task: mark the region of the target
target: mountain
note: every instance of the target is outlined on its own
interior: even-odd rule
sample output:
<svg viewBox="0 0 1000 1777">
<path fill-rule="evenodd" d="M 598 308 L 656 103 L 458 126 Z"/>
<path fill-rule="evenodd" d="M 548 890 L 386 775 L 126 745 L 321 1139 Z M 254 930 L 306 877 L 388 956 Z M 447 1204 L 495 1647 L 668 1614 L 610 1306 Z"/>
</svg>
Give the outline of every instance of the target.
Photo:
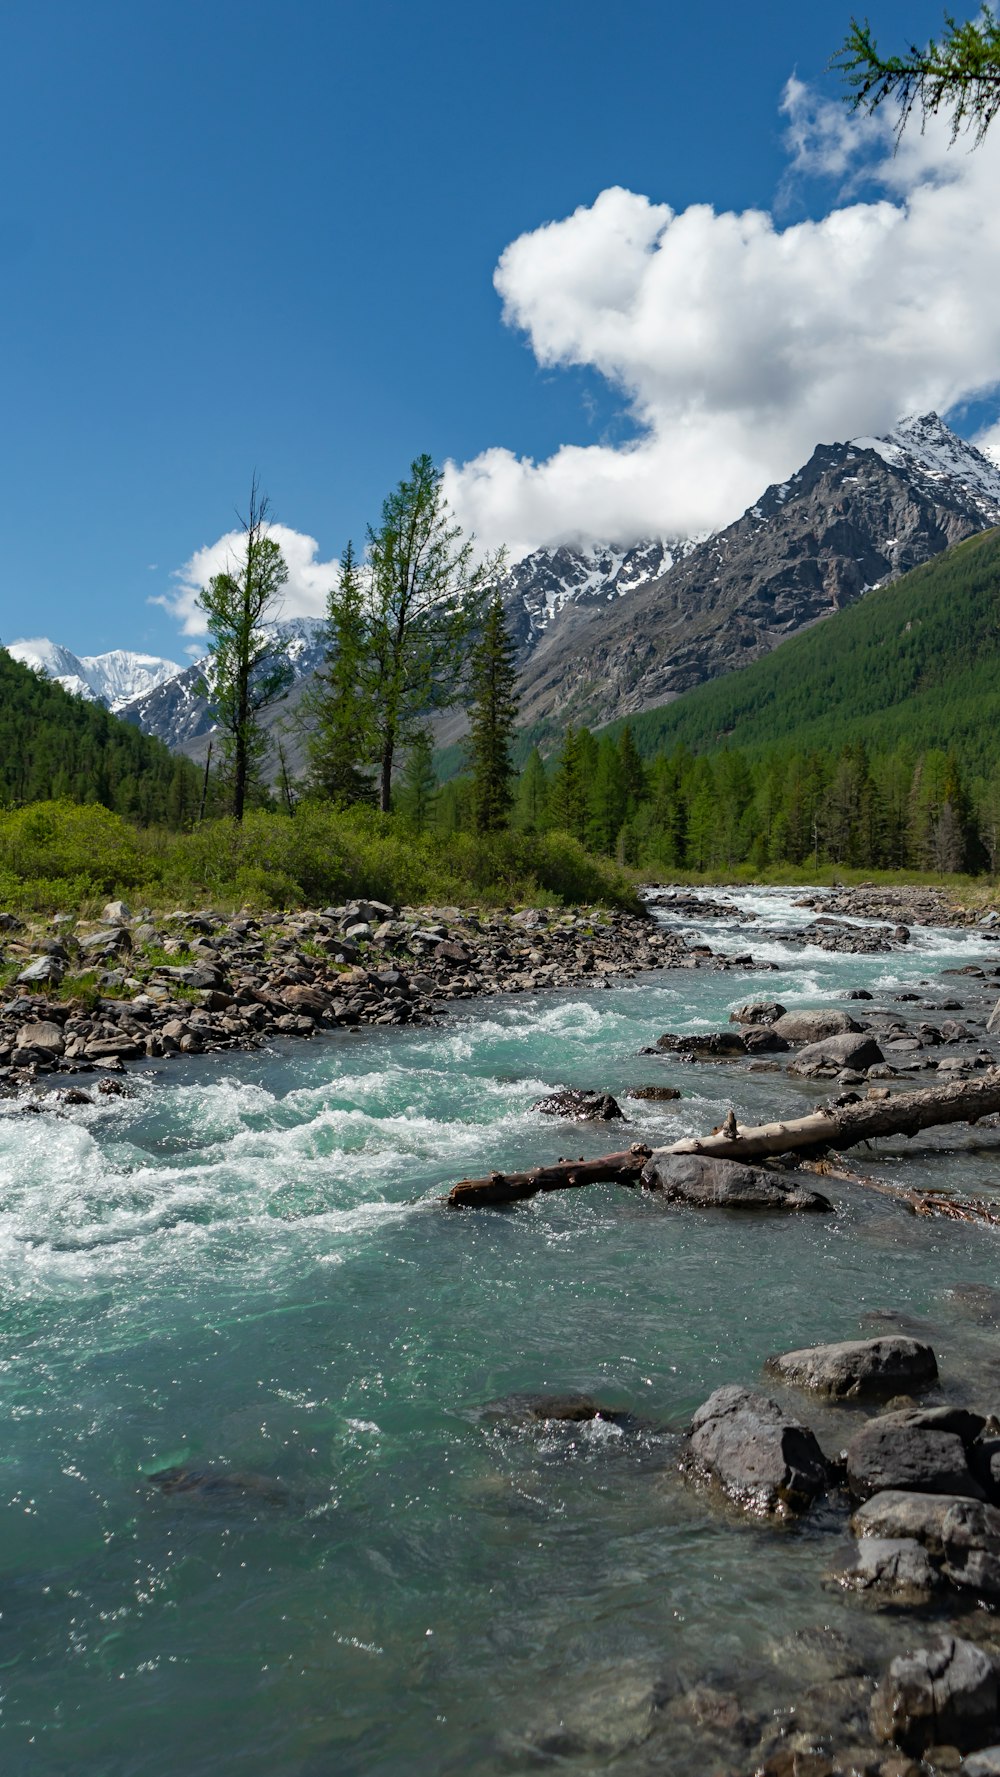
<svg viewBox="0 0 1000 1777">
<path fill-rule="evenodd" d="M 207 657 L 122 705 L 122 714 L 146 733 L 154 735 L 174 750 L 186 752 L 193 758 L 204 758 L 208 740 L 215 728 L 207 700 L 200 689 L 207 661 Z M 265 714 L 265 726 L 271 727 L 291 712 L 303 687 L 321 664 L 324 649 L 322 620 L 304 617 L 278 620 L 272 627 L 288 644 L 288 657 L 293 667 L 295 677 L 288 697 Z"/>
<path fill-rule="evenodd" d="M 672 566 L 695 546 L 692 540 L 675 539 L 668 542 L 649 539 L 633 545 L 608 544 L 566 545 L 535 551 L 510 570 L 505 590 L 505 601 L 512 635 L 520 651 L 526 656 L 567 606 L 603 608 L 667 573 Z"/>
<path fill-rule="evenodd" d="M 14 641 L 6 647 L 12 658 L 45 675 L 71 693 L 102 704 L 116 714 L 132 701 L 180 674 L 183 670 L 176 662 L 126 650 L 114 650 L 100 655 L 79 657 L 64 647 L 43 638 Z"/>
<path fill-rule="evenodd" d="M 863 742 L 872 753 L 953 749 L 971 774 L 989 775 L 1000 757 L 1000 528 L 966 541 L 800 635 L 748 666 L 691 690 L 663 707 L 628 719 L 632 735 L 644 756 L 683 745 L 700 754 L 729 746 L 752 758 L 772 751 L 834 754 L 849 742 Z"/>
<path fill-rule="evenodd" d="M 15 806 L 49 798 L 100 804 L 140 822 L 179 824 L 197 808 L 200 785 L 198 770 L 91 698 L 71 693 L 0 648 L 0 806 Z M 45 833 L 41 830 L 33 836 L 37 855 L 44 858 Z"/>
<path fill-rule="evenodd" d="M 681 551 L 668 568 L 619 598 L 563 601 L 521 661 L 521 721 L 538 739 L 556 733 L 569 721 L 597 725 L 665 703 L 701 682 L 732 672 L 899 575 L 1000 520 L 1000 469 L 931 414 L 907 418 L 883 438 L 818 446 L 807 464 L 783 484 L 770 487 L 735 524 Z M 532 598 L 531 556 L 518 566 L 521 601 Z M 552 565 L 547 558 L 538 568 L 544 582 Z"/>
</svg>

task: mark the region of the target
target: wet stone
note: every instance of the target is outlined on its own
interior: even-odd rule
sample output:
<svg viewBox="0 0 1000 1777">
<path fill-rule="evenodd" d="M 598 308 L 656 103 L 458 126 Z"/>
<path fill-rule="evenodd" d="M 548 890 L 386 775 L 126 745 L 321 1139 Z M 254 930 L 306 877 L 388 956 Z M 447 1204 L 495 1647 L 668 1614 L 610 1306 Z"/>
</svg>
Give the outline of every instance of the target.
<svg viewBox="0 0 1000 1777">
<path fill-rule="evenodd" d="M 952 1745 L 970 1752 L 988 1742 L 997 1727 L 998 1679 L 996 1663 L 986 1651 L 971 1642 L 945 1634 L 929 1646 L 893 1660 L 872 1701 L 871 1724 L 877 1739 L 892 1742 L 916 1756 L 933 1746 Z"/>
<path fill-rule="evenodd" d="M 695 1414 L 689 1446 L 694 1461 L 708 1471 L 731 1497 L 750 1511 L 762 1514 L 801 1513 L 828 1486 L 828 1464 L 811 1430 L 786 1416 L 780 1406 L 768 1397 L 736 1385 L 727 1385 L 715 1391 Z"/>
<path fill-rule="evenodd" d="M 765 1369 L 787 1382 L 831 1398 L 854 1399 L 881 1395 L 928 1385 L 937 1379 L 937 1365 L 932 1348 L 914 1339 L 897 1336 L 887 1336 L 868 1340 L 845 1341 L 779 1354 L 768 1359 Z"/>
<path fill-rule="evenodd" d="M 667 1203 L 680 1203 L 703 1208 L 720 1208 L 744 1211 L 813 1212 L 832 1213 L 833 1205 L 821 1194 L 777 1173 L 727 1160 L 692 1154 L 664 1153 L 652 1155 L 642 1174 L 642 1183 L 649 1189 L 662 1193 Z"/>
</svg>

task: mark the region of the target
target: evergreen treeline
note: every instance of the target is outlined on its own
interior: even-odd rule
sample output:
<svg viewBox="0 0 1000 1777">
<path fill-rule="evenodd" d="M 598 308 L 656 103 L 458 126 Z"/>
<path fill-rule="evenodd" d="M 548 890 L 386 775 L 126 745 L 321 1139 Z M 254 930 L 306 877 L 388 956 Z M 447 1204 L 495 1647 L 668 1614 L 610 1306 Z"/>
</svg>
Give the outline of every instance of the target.
<svg viewBox="0 0 1000 1777">
<path fill-rule="evenodd" d="M 838 752 L 805 751 L 790 745 L 756 757 L 733 747 L 700 756 L 684 746 L 660 752 L 649 762 L 640 757 L 629 725 L 614 734 L 568 728 L 560 753 L 547 765 L 536 748 L 531 754 L 518 783 L 513 824 L 525 832 L 566 831 L 590 849 L 625 864 L 664 871 L 717 872 L 747 865 L 758 871 L 777 865 L 834 865 L 849 868 L 956 872 L 1000 869 L 1000 761 L 989 776 L 969 779 L 954 752 L 903 748 L 870 757 L 862 743 L 849 743 Z M 435 817 L 445 831 L 463 826 L 469 799 L 467 784 L 457 779 L 439 791 Z"/>
<path fill-rule="evenodd" d="M 189 760 L 171 754 L 165 746 L 96 704 L 84 702 L 14 659 L 0 647 L 0 804 L 11 806 L 51 799 L 99 804 L 144 826 L 155 822 L 182 828 L 198 814 L 201 774 Z"/>
</svg>

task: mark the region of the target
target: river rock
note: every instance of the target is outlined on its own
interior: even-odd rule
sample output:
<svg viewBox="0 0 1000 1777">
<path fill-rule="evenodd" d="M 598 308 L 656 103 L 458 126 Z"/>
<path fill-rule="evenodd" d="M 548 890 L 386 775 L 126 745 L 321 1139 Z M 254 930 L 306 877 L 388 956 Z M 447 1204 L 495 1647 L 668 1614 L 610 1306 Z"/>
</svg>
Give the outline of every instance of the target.
<svg viewBox="0 0 1000 1777">
<path fill-rule="evenodd" d="M 930 1347 L 916 1340 L 900 1336 L 838 1342 L 772 1356 L 767 1361 L 765 1368 L 785 1381 L 829 1397 L 853 1399 L 907 1390 L 933 1383 L 938 1375 L 936 1360 Z"/>
<path fill-rule="evenodd" d="M 786 1015 L 786 1008 L 778 1002 L 754 1002 L 742 1005 L 730 1015 L 730 1022 L 742 1025 L 759 1026 L 770 1026 Z"/>
<path fill-rule="evenodd" d="M 627 1096 L 638 1099 L 659 1102 L 667 1102 L 679 1100 L 682 1096 L 679 1088 L 659 1085 L 643 1085 L 627 1088 Z"/>
<path fill-rule="evenodd" d="M 816 1069 L 831 1067 L 863 1071 L 886 1060 L 882 1051 L 873 1037 L 866 1033 L 845 1032 L 811 1043 L 801 1050 L 789 1065 L 789 1072 L 797 1074 L 807 1074 Z"/>
<path fill-rule="evenodd" d="M 747 1053 L 752 1055 L 788 1052 L 791 1046 L 788 1041 L 775 1030 L 765 1026 L 755 1026 L 747 1029 L 743 1034 L 744 1045 Z"/>
<path fill-rule="evenodd" d="M 597 1120 L 606 1121 L 624 1119 L 624 1113 L 612 1095 L 584 1089 L 561 1089 L 535 1102 L 532 1108 L 545 1114 L 576 1120 Z"/>
<path fill-rule="evenodd" d="M 811 1430 L 788 1417 L 777 1403 L 765 1396 L 737 1385 L 726 1385 L 716 1390 L 695 1414 L 690 1439 L 691 1456 L 717 1480 L 729 1496 L 749 1510 L 761 1514 L 802 1512 L 826 1488 L 829 1478 L 828 1464 Z"/>
<path fill-rule="evenodd" d="M 856 1536 L 917 1538 L 938 1564 L 943 1575 L 954 1584 L 993 1598 L 1000 1596 L 1000 1512 L 995 1507 L 966 1497 L 915 1493 L 891 1490 L 875 1494 L 855 1512 L 851 1525 Z"/>
<path fill-rule="evenodd" d="M 746 1054 L 746 1044 L 742 1035 L 735 1031 L 677 1035 L 672 1033 L 665 1033 L 657 1039 L 656 1048 L 670 1052 L 685 1053 L 719 1059 L 734 1058 Z"/>
<path fill-rule="evenodd" d="M 857 1543 L 853 1559 L 849 1565 L 826 1574 L 828 1581 L 878 1601 L 883 1600 L 897 1604 L 922 1605 L 941 1584 L 939 1573 L 921 1543 L 914 1538 L 884 1538 L 872 1536 L 863 1538 Z"/>
<path fill-rule="evenodd" d="M 812 1044 L 837 1035 L 859 1032 L 862 1027 L 847 1013 L 839 1009 L 829 1008 L 812 1011 L 796 1010 L 782 1013 L 773 1023 L 778 1033 L 789 1041 Z"/>
<path fill-rule="evenodd" d="M 877 1740 L 894 1743 L 917 1757 L 930 1747 L 952 1745 L 963 1751 L 974 1750 L 995 1735 L 998 1700 L 998 1666 L 988 1652 L 971 1642 L 946 1634 L 927 1647 L 893 1660 L 872 1701 L 871 1726 Z"/>
<path fill-rule="evenodd" d="M 984 1499 L 983 1490 L 970 1471 L 962 1439 L 953 1431 L 926 1428 L 908 1421 L 905 1414 L 892 1414 L 870 1421 L 857 1432 L 847 1445 L 847 1479 L 852 1494 L 861 1500 L 883 1490 L 900 1490 Z"/>
<path fill-rule="evenodd" d="M 1000 1743 L 980 1750 L 964 1760 L 960 1768 L 959 1777 L 1000 1777 Z"/>
<path fill-rule="evenodd" d="M 770 1171 L 724 1159 L 695 1154 L 674 1154 L 663 1152 L 652 1156 L 642 1173 L 642 1182 L 648 1188 L 662 1192 L 668 1202 L 683 1203 L 698 1207 L 715 1207 L 739 1210 L 817 1211 L 831 1213 L 834 1206 L 821 1194 Z"/>
<path fill-rule="evenodd" d="M 194 1468 L 175 1466 L 147 1476 L 147 1481 L 168 1496 L 192 1495 L 202 1499 L 283 1505 L 289 1502 L 289 1493 L 284 1484 L 274 1478 L 253 1473 L 232 1471 L 224 1468 Z"/>
<path fill-rule="evenodd" d="M 622 1426 L 635 1424 L 634 1415 L 624 1410 L 603 1405 L 588 1395 L 570 1393 L 565 1395 L 529 1394 L 512 1395 L 489 1402 L 480 1409 L 480 1417 L 522 1424 L 536 1424 L 552 1422 L 581 1423 L 598 1420 Z"/>
<path fill-rule="evenodd" d="M 38 1050 L 49 1056 L 59 1056 L 64 1052 L 65 1040 L 61 1026 L 49 1020 L 36 1020 L 23 1024 L 17 1033 L 16 1048 L 23 1050 Z"/>
</svg>

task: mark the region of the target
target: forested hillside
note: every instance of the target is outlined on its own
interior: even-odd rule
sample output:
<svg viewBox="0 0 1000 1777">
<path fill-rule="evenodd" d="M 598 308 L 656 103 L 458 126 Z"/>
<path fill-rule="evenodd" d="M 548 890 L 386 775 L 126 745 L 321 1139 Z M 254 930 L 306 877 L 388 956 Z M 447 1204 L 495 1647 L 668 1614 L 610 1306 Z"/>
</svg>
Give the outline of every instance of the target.
<svg viewBox="0 0 1000 1777">
<path fill-rule="evenodd" d="M 730 743 L 749 756 L 781 748 L 835 752 L 850 741 L 881 753 L 901 746 L 954 750 L 967 772 L 989 773 L 1000 756 L 1000 529 L 970 539 L 780 647 L 774 653 L 729 676 L 694 689 L 669 704 L 630 719 L 631 735 L 645 758 L 680 744 L 700 753 Z M 613 736 L 624 724 L 618 723 L 603 731 Z"/>
<path fill-rule="evenodd" d="M 84 702 L 14 659 L 0 646 L 0 804 L 13 805 L 47 799 L 97 803 L 142 824 L 159 822 L 182 826 L 197 812 L 201 776 L 188 760 L 172 755 L 164 746 L 96 704 Z"/>
</svg>

